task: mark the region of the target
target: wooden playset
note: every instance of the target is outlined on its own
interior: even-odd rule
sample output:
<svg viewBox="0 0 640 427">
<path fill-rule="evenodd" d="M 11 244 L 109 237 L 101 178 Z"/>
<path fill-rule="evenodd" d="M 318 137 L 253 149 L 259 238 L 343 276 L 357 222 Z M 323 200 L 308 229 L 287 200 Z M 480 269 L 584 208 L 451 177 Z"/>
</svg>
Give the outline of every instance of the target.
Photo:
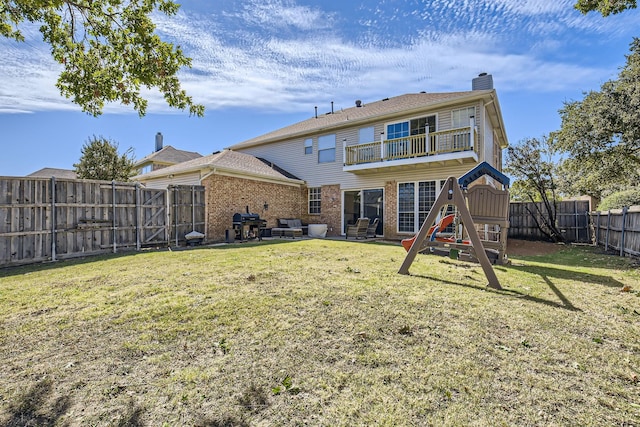
<svg viewBox="0 0 640 427">
<path fill-rule="evenodd" d="M 491 264 L 505 264 L 509 261 L 506 253 L 509 205 L 509 178 L 487 163 L 483 162 L 458 179 L 451 177 L 447 179 L 439 195 L 417 234 L 412 238 L 403 240 L 402 244 L 408 253 L 398 273 L 406 275 L 418 252 L 431 253 L 448 253 L 450 257 L 468 261 L 480 262 L 491 288 L 502 289 Z M 469 188 L 470 184 L 485 176 L 489 176 L 494 184 L 502 184 L 503 190 L 487 184 L 475 184 Z M 449 205 L 455 206 L 456 212 L 437 219 Z M 453 224 L 453 235 L 444 235 L 441 231 Z"/>
</svg>

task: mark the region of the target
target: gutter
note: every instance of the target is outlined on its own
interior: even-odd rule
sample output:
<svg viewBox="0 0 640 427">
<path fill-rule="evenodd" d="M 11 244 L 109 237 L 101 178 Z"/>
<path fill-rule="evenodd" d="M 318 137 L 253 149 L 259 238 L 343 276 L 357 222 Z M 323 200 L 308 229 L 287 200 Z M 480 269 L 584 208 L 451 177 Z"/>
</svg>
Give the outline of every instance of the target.
<svg viewBox="0 0 640 427">
<path fill-rule="evenodd" d="M 307 184 L 305 180 L 296 180 L 288 178 L 280 179 L 266 175 L 255 173 L 240 171 L 234 169 L 217 167 L 215 166 L 209 166 L 206 174 L 201 177 L 201 181 L 215 174 L 226 176 L 238 177 L 242 178 L 243 177 L 255 178 L 265 182 L 284 184 L 295 186 Z"/>
</svg>

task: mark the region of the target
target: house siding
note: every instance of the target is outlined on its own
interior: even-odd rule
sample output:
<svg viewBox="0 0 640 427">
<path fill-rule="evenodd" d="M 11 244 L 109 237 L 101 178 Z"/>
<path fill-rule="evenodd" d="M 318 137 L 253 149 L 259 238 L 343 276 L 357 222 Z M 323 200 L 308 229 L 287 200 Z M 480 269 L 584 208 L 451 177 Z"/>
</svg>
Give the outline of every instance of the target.
<svg viewBox="0 0 640 427">
<path fill-rule="evenodd" d="M 368 123 L 359 124 L 353 127 L 316 133 L 311 137 L 313 141 L 313 154 L 304 154 L 304 142 L 309 136 L 302 137 L 280 142 L 251 147 L 237 150 L 271 161 L 291 173 L 305 180 L 309 187 L 319 187 L 323 185 L 334 184 L 340 185 L 342 189 L 371 188 L 381 188 L 390 177 L 399 174 L 404 177 L 427 173 L 432 169 L 442 170 L 436 165 L 426 171 L 422 169 L 418 172 L 382 172 L 368 176 L 343 171 L 344 145 L 348 146 L 358 144 L 358 133 L 361 128 L 374 126 L 374 137 L 379 140 L 387 125 L 395 122 L 431 115 L 437 115 L 437 130 L 451 129 L 452 117 L 452 111 L 461 108 L 472 106 L 476 108 L 476 118 L 480 106 L 479 102 L 456 105 L 449 108 L 436 111 L 430 111 L 403 117 Z M 336 161 L 329 163 L 318 163 L 318 137 L 332 133 L 336 134 Z M 480 132 L 479 145 L 480 156 L 484 156 L 484 133 L 488 129 L 479 122 L 478 127 Z M 454 170 L 461 172 L 458 176 L 470 169 L 469 165 Z M 449 176 L 450 172 L 443 170 L 445 178 Z M 489 133 L 492 132 L 489 122 Z"/>
<path fill-rule="evenodd" d="M 154 178 L 140 181 L 146 188 L 165 189 L 172 185 L 200 185 L 200 172 L 193 172 L 195 173 L 177 175 L 171 178 L 166 176 Z"/>
<path fill-rule="evenodd" d="M 479 161 L 485 161 L 495 167 L 499 170 L 501 170 L 501 165 L 496 165 L 494 157 L 494 135 L 493 128 L 488 118 L 484 114 L 484 135 L 485 143 L 482 157 Z"/>
</svg>

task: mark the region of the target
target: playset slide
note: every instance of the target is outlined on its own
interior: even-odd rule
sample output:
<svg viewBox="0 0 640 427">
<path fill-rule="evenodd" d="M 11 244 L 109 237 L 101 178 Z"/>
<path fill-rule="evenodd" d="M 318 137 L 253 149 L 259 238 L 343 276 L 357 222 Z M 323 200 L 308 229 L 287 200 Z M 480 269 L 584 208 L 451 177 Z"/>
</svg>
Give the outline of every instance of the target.
<svg viewBox="0 0 640 427">
<path fill-rule="evenodd" d="M 436 224 L 431 227 L 427 233 L 431 241 L 436 240 L 440 240 L 440 238 L 436 237 L 436 234 L 447 227 L 453 222 L 455 218 L 455 214 L 450 214 L 445 216 Z M 417 236 L 417 234 L 411 238 L 401 240 L 402 245 L 405 249 L 408 252 L 411 247 Z"/>
</svg>

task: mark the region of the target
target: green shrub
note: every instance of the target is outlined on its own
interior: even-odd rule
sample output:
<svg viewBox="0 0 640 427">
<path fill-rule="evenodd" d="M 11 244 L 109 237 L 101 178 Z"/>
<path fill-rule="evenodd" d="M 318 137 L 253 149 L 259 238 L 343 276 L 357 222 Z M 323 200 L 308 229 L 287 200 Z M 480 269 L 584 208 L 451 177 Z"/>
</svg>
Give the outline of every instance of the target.
<svg viewBox="0 0 640 427">
<path fill-rule="evenodd" d="M 624 207 L 628 207 L 634 205 L 640 205 L 640 188 L 633 189 L 617 192 L 610 195 L 602 199 L 601 203 L 598 206 L 597 210 L 602 211 L 613 209 L 620 209 Z"/>
</svg>

